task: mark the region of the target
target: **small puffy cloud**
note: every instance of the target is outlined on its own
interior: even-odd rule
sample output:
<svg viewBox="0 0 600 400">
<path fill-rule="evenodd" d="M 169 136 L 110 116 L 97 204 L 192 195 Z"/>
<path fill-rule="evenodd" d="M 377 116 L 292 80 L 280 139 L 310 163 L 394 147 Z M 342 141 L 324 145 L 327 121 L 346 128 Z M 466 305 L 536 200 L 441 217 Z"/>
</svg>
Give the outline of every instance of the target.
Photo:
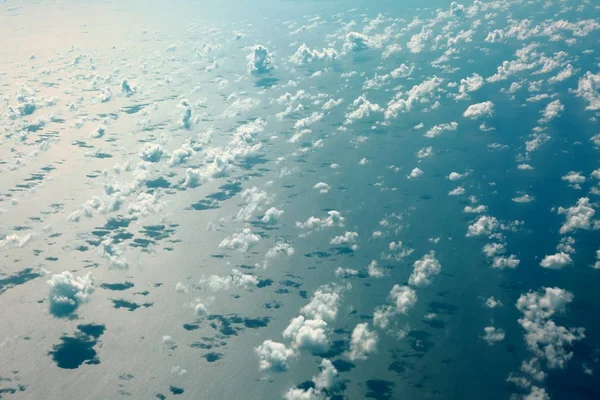
<svg viewBox="0 0 600 400">
<path fill-rule="evenodd" d="M 597 250 L 596 253 L 596 262 L 591 266 L 595 269 L 600 269 L 600 250 Z"/>
<path fill-rule="evenodd" d="M 245 228 L 241 231 L 237 232 L 226 238 L 221 241 L 218 248 L 233 250 L 238 250 L 242 252 L 246 252 L 255 244 L 260 240 L 260 236 L 253 234 L 250 228 Z"/>
<path fill-rule="evenodd" d="M 294 351 L 287 347 L 283 343 L 275 342 L 271 340 L 265 340 L 262 344 L 254 349 L 255 353 L 259 356 L 259 368 L 264 371 L 281 372 L 287 370 L 288 366 L 288 360 L 295 355 Z"/>
<path fill-rule="evenodd" d="M 588 107 L 587 105 L 586 110 L 600 110 L 600 73 L 596 74 L 593 74 L 588 70 L 585 75 L 579 79 L 577 88 L 574 92 L 577 96 L 581 97 L 588 102 Z"/>
<path fill-rule="evenodd" d="M 564 312 L 567 304 L 573 301 L 573 294 L 563 289 L 556 287 L 552 288 L 544 288 L 539 292 L 529 292 L 520 296 L 517 302 L 517 309 L 524 314 L 518 321 L 525 331 L 525 342 L 530 350 L 551 369 L 565 368 L 566 364 L 573 356 L 573 352 L 569 351 L 569 347 L 576 341 L 583 339 L 585 335 L 583 328 L 568 328 L 557 325 L 551 318 L 556 312 Z"/>
<path fill-rule="evenodd" d="M 571 64 L 567 64 L 567 66 L 556 75 L 548 79 L 549 84 L 550 83 L 556 83 L 561 82 L 573 76 L 575 72 L 575 70 Z"/>
<path fill-rule="evenodd" d="M 335 271 L 335 273 L 336 277 L 341 278 L 347 278 L 359 275 L 359 271 L 354 269 L 338 267 Z"/>
<path fill-rule="evenodd" d="M 581 186 L 580 185 L 586 182 L 586 177 L 579 172 L 575 171 L 571 171 L 565 175 L 561 177 L 562 180 L 568 182 L 570 186 L 580 190 Z"/>
<path fill-rule="evenodd" d="M 330 240 L 330 244 L 335 245 L 351 245 L 352 250 L 355 250 L 359 247 L 355 244 L 359 236 L 357 232 L 352 232 L 346 231 L 343 235 L 339 235 Z"/>
<path fill-rule="evenodd" d="M 366 360 L 369 354 L 375 352 L 378 339 L 376 331 L 369 330 L 368 323 L 357 324 L 351 335 L 349 358 L 352 360 Z"/>
<path fill-rule="evenodd" d="M 532 196 L 528 194 L 523 194 L 523 195 L 512 198 L 512 201 L 516 203 L 522 203 L 520 204 L 527 203 L 534 201 L 534 196 Z"/>
<path fill-rule="evenodd" d="M 290 388 L 284 395 L 284 400 L 322 400 L 323 398 L 322 394 L 317 390 L 311 387 L 307 389 L 297 388 Z"/>
<path fill-rule="evenodd" d="M 328 193 L 329 189 L 330 191 L 330 187 L 327 183 L 321 182 L 319 182 L 313 186 L 313 189 L 317 190 L 321 193 L 323 194 Z"/>
<path fill-rule="evenodd" d="M 414 168 L 411 172 L 407 177 L 409 179 L 415 179 L 423 175 L 424 171 L 419 168 Z"/>
<path fill-rule="evenodd" d="M 346 34 L 345 41 L 343 45 L 343 52 L 347 53 L 351 51 L 356 52 L 362 51 L 371 48 L 381 48 L 383 44 L 383 37 L 375 36 L 370 36 L 362 33 L 356 32 L 350 32 Z"/>
<path fill-rule="evenodd" d="M 564 111 L 564 107 L 560 101 L 561 100 L 555 100 L 548 104 L 545 108 L 542 113 L 542 118 L 540 119 L 540 123 L 548 123 L 553 119 L 557 117 Z"/>
<path fill-rule="evenodd" d="M 321 319 L 305 319 L 305 317 L 301 315 L 291 320 L 290 323 L 283 332 L 283 337 L 290 340 L 293 348 L 301 350 L 306 350 L 314 353 L 318 353 L 326 351 L 329 345 L 329 341 L 325 330 L 327 326 L 327 323 Z"/>
<path fill-rule="evenodd" d="M 305 222 L 296 222 L 296 227 L 301 228 L 314 229 L 318 229 L 316 230 L 332 227 L 344 227 L 344 219 L 339 212 L 340 211 L 332 210 L 327 212 L 327 217 L 323 218 L 320 218 L 312 216 L 308 218 Z"/>
<path fill-rule="evenodd" d="M 301 309 L 301 312 L 305 315 L 313 319 L 321 319 L 327 321 L 332 321 L 336 318 L 341 298 L 342 287 L 333 285 L 323 285 L 315 291 L 310 302 Z"/>
<path fill-rule="evenodd" d="M 139 154 L 140 158 L 145 161 L 155 163 L 160 161 L 166 154 L 165 150 L 161 146 L 157 144 L 151 143 L 146 143 L 142 149 Z"/>
<path fill-rule="evenodd" d="M 483 77 L 475 73 L 470 77 L 465 78 L 461 80 L 459 86 L 458 85 L 459 94 L 456 99 L 464 99 L 468 98 L 468 93 L 474 92 L 480 89 L 484 85 L 485 81 Z"/>
<path fill-rule="evenodd" d="M 372 103 L 367 99 L 365 94 L 362 94 L 351 103 L 348 107 L 345 117 L 344 125 L 348 125 L 352 124 L 356 121 L 369 117 L 375 113 L 383 113 L 384 109 L 376 103 Z"/>
<path fill-rule="evenodd" d="M 588 230 L 592 228 L 592 219 L 595 214 L 595 212 L 590 203 L 588 198 L 584 197 L 578 200 L 576 205 L 568 208 L 559 207 L 558 214 L 564 214 L 566 219 L 565 223 L 561 226 L 560 231 L 561 234 L 569 233 L 578 229 Z"/>
<path fill-rule="evenodd" d="M 237 288 L 247 288 L 255 286 L 258 284 L 258 280 L 254 275 L 246 274 L 237 269 L 233 269 L 230 275 L 224 276 L 214 275 L 208 276 L 202 276 L 199 281 L 199 287 L 206 288 L 214 292 L 230 290 Z"/>
<path fill-rule="evenodd" d="M 389 297 L 392 302 L 395 306 L 396 311 L 401 314 L 405 314 L 417 303 L 417 298 L 416 291 L 408 286 L 402 286 L 395 284 L 390 292 Z"/>
<path fill-rule="evenodd" d="M 423 28 L 421 32 L 413 35 L 407 44 L 407 48 L 413 53 L 420 53 L 424 49 L 426 42 L 433 38 L 433 31 L 430 29 Z"/>
<path fill-rule="evenodd" d="M 469 225 L 466 236 L 469 237 L 473 237 L 486 235 L 490 235 L 493 231 L 499 227 L 499 222 L 495 217 L 489 216 L 482 216 L 476 221 L 470 225 Z"/>
<path fill-rule="evenodd" d="M 505 252 L 505 248 L 504 244 L 498 243 L 486 243 L 488 244 L 484 245 L 483 250 L 484 254 L 488 257 L 493 257 L 499 254 L 501 254 Z"/>
<path fill-rule="evenodd" d="M 493 102 L 489 101 L 473 104 L 468 107 L 463 114 L 464 117 L 474 119 L 484 116 L 489 116 L 493 114 L 494 106 Z"/>
<path fill-rule="evenodd" d="M 273 258 L 280 254 L 285 254 L 289 256 L 294 255 L 295 251 L 294 247 L 289 243 L 285 242 L 278 242 L 266 252 L 265 257 L 268 258 Z"/>
<path fill-rule="evenodd" d="M 272 207 L 265 211 L 265 212 L 262 218 L 261 219 L 262 222 L 269 224 L 274 224 L 278 222 L 279 218 L 283 215 L 284 211 L 276 208 L 277 207 Z"/>
<path fill-rule="evenodd" d="M 53 275 L 47 282 L 49 287 L 49 297 L 50 311 L 53 315 L 60 316 L 64 316 L 70 314 L 80 305 L 88 301 L 91 295 L 95 290 L 95 281 L 90 273 L 83 276 L 74 276 L 70 271 L 65 271 L 61 273 Z"/>
<path fill-rule="evenodd" d="M 421 159 L 429 157 L 433 154 L 433 148 L 432 146 L 428 146 L 428 147 L 421 148 L 417 153 L 417 157 Z"/>
<path fill-rule="evenodd" d="M 250 48 L 251 52 L 247 56 L 247 60 L 248 72 L 254 75 L 259 75 L 268 73 L 274 69 L 272 57 L 268 50 L 265 46 L 261 45 L 255 45 Z"/>
<path fill-rule="evenodd" d="M 573 262 L 570 255 L 564 252 L 560 252 L 555 254 L 545 256 L 543 260 L 539 264 L 544 268 L 557 270 L 572 265 Z"/>
<path fill-rule="evenodd" d="M 428 103 L 436 90 L 438 90 L 444 80 L 435 76 L 425 80 L 420 84 L 414 86 L 407 92 L 398 92 L 388 104 L 387 108 L 385 111 L 385 118 L 389 119 L 397 117 L 399 113 L 403 113 L 411 111 L 415 105 Z"/>
<path fill-rule="evenodd" d="M 383 270 L 379 267 L 377 260 L 373 260 L 369 263 L 368 268 L 368 274 L 370 277 L 379 278 L 383 277 L 384 274 Z"/>
<path fill-rule="evenodd" d="M 440 135 L 444 132 L 456 131 L 458 126 L 458 122 L 449 122 L 451 123 L 447 123 L 436 125 L 431 128 L 426 132 L 424 136 L 428 138 L 434 138 Z"/>
<path fill-rule="evenodd" d="M 36 237 L 36 233 L 29 233 L 22 236 L 15 234 L 10 234 L 0 239 L 0 249 L 5 248 L 12 248 L 17 247 L 21 248 L 31 241 L 32 239 Z"/>
<path fill-rule="evenodd" d="M 500 341 L 504 340 L 505 336 L 505 332 L 501 329 L 491 326 L 487 327 L 485 327 L 484 330 L 485 334 L 482 338 L 490 345 L 492 345 Z"/>
<path fill-rule="evenodd" d="M 488 211 L 488 207 L 484 205 L 479 205 L 474 207 L 472 206 L 465 206 L 463 210 L 463 212 L 468 213 L 479 214 L 484 213 Z"/>
<path fill-rule="evenodd" d="M 392 305 L 385 305 L 377 307 L 374 311 L 373 320 L 374 325 L 375 325 L 382 329 L 387 329 L 392 318 L 399 314 L 405 314 L 412 308 L 413 308 L 417 301 L 417 295 L 415 290 L 408 286 L 401 286 L 396 284 L 390 292 L 388 298 Z"/>
<path fill-rule="evenodd" d="M 515 268 L 520 264 L 520 260 L 515 257 L 517 256 L 513 255 L 511 255 L 507 257 L 505 256 L 496 256 L 493 261 L 492 264 L 492 268 L 500 269 L 511 268 L 511 269 Z"/>
<path fill-rule="evenodd" d="M 448 175 L 447 179 L 448 179 L 451 181 L 456 181 L 460 180 L 466 176 L 468 174 L 461 174 L 456 172 L 452 172 Z"/>
<path fill-rule="evenodd" d="M 435 252 L 432 251 L 413 263 L 413 271 L 409 278 L 409 284 L 414 286 L 421 287 L 427 286 L 431 283 L 430 279 L 441 271 L 441 265 L 435 256 Z"/>
<path fill-rule="evenodd" d="M 414 69 L 414 66 L 409 67 L 405 64 L 401 64 L 400 67 L 397 68 L 391 71 L 390 74 L 393 78 L 407 77 L 410 76 Z"/>
<path fill-rule="evenodd" d="M 464 188 L 465 187 L 459 186 L 454 189 L 448 192 L 448 195 L 453 196 L 457 196 L 462 195 L 466 192 Z"/>
<path fill-rule="evenodd" d="M 180 127 L 186 129 L 190 129 L 192 124 L 192 109 L 190 104 L 188 100 L 186 99 L 182 99 L 177 107 L 182 108 L 183 112 L 180 116 L 179 125 Z"/>
<path fill-rule="evenodd" d="M 501 307 L 503 304 L 492 296 L 487 299 L 486 298 L 485 305 L 486 307 L 491 309 L 499 307 Z"/>
<path fill-rule="evenodd" d="M 323 61 L 330 61 L 334 60 L 339 56 L 336 50 L 332 48 L 324 48 L 321 50 L 314 49 L 310 49 L 304 42 L 289 59 L 291 63 L 299 65 L 303 65 L 308 64 L 316 60 Z"/>
<path fill-rule="evenodd" d="M 338 374 L 337 370 L 333 364 L 329 359 L 323 359 L 320 365 L 320 370 L 319 374 L 313 377 L 313 381 L 317 389 L 328 389 L 333 385 L 334 381 Z"/>
</svg>

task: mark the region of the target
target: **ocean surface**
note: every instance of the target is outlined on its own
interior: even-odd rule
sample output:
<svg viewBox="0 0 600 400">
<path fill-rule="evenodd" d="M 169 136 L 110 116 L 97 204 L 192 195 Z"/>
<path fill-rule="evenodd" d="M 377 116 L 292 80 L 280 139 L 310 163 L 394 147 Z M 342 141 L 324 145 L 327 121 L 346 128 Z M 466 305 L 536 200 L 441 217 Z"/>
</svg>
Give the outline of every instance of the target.
<svg viewBox="0 0 600 400">
<path fill-rule="evenodd" d="M 226 0 L 222 1 L 0 1 L 0 399 L 600 399 L 600 296 L 600 202 L 600 6 L 592 1 L 339 1 Z"/>
</svg>

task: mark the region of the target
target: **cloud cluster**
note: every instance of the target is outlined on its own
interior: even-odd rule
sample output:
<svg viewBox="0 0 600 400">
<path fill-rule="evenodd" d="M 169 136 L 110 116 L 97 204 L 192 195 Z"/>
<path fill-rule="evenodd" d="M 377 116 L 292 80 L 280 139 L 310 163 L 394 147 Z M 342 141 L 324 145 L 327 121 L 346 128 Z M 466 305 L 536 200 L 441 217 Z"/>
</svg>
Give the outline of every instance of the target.
<svg viewBox="0 0 600 400">
<path fill-rule="evenodd" d="M 90 297 L 95 290 L 95 281 L 90 273 L 83 276 L 74 276 L 70 271 L 65 271 L 61 273 L 53 275 L 47 282 L 49 287 L 49 297 L 50 311 L 53 315 L 60 316 L 64 316 L 73 312 L 80 305 L 89 301 Z"/>
</svg>

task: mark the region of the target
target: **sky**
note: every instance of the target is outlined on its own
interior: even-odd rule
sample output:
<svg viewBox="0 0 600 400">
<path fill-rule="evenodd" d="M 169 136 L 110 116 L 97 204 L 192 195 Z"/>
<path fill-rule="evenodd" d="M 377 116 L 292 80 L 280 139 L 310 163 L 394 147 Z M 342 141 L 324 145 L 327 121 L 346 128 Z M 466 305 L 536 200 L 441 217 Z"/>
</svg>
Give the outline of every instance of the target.
<svg viewBox="0 0 600 400">
<path fill-rule="evenodd" d="M 600 55 L 600 6 L 591 1 L 386 1 L 223 0 L 39 1 L 3 0 L 0 4 L 0 399 L 483 399 L 600 399 L 600 327 L 597 287 L 600 282 Z"/>
</svg>

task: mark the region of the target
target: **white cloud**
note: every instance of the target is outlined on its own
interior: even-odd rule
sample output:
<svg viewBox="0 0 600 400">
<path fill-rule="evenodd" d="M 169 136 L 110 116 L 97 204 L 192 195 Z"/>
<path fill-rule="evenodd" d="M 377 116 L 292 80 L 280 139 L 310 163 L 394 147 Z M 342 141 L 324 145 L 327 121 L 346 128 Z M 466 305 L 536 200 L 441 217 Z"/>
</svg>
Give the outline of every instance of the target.
<svg viewBox="0 0 600 400">
<path fill-rule="evenodd" d="M 160 145 L 152 143 L 146 143 L 142 149 L 139 154 L 140 158 L 145 161 L 155 163 L 160 161 L 162 157 L 166 156 L 166 152 Z"/>
<path fill-rule="evenodd" d="M 407 177 L 409 179 L 415 179 L 423 175 L 424 171 L 419 168 L 415 167 Z"/>
<path fill-rule="evenodd" d="M 320 368 L 321 370 L 319 374 L 313 377 L 313 381 L 317 389 L 326 389 L 330 388 L 333 384 L 334 380 L 338 375 L 338 371 L 329 359 L 324 359 L 321 361 Z"/>
<path fill-rule="evenodd" d="M 292 245 L 286 242 L 278 242 L 266 252 L 265 257 L 270 258 L 276 257 L 277 255 L 281 254 L 285 254 L 289 256 L 293 255 L 295 253 L 295 249 L 292 246 Z"/>
<path fill-rule="evenodd" d="M 247 288 L 255 286 L 258 284 L 258 280 L 254 275 L 246 274 L 237 269 L 233 269 L 230 275 L 224 276 L 212 275 L 207 277 L 203 275 L 199 280 L 199 287 L 206 288 L 214 292 L 230 290 L 237 288 Z"/>
<path fill-rule="evenodd" d="M 357 232 L 351 232 L 347 231 L 342 235 L 337 236 L 332 239 L 331 238 L 330 244 L 335 245 L 351 245 L 352 250 L 357 250 L 358 246 L 356 244 L 358 237 L 359 236 Z"/>
<path fill-rule="evenodd" d="M 463 210 L 463 212 L 467 213 L 471 213 L 478 214 L 484 213 L 488 211 L 488 207 L 484 205 L 479 205 L 474 207 L 472 206 L 465 206 Z"/>
<path fill-rule="evenodd" d="M 515 255 L 511 255 L 507 257 L 505 256 L 499 256 L 495 257 L 492 264 L 492 268 L 503 269 L 507 268 L 511 268 L 511 269 L 515 268 L 520 264 L 520 260 L 517 259 Z"/>
<path fill-rule="evenodd" d="M 360 120 L 371 116 L 372 113 L 381 113 L 385 110 L 380 106 L 378 104 L 372 103 L 367 99 L 364 93 L 357 98 L 348 106 L 348 110 L 345 117 L 344 125 L 349 125 L 353 123 L 357 120 Z"/>
<path fill-rule="evenodd" d="M 401 314 L 405 314 L 417 303 L 417 298 L 416 291 L 408 286 L 402 286 L 395 284 L 390 292 L 389 297 L 395 306 L 396 311 Z"/>
<path fill-rule="evenodd" d="M 63 316 L 71 313 L 80 305 L 88 301 L 91 295 L 95 290 L 95 281 L 90 273 L 83 276 L 74 276 L 70 271 L 65 271 L 61 273 L 53 275 L 47 282 L 49 286 L 49 294 L 50 312 L 55 315 L 59 316 Z"/>
<path fill-rule="evenodd" d="M 528 203 L 534 201 L 534 196 L 532 196 L 528 194 L 523 194 L 523 195 L 516 197 L 512 198 L 512 201 L 516 203 Z"/>
<path fill-rule="evenodd" d="M 589 199 L 584 197 L 585 198 L 580 198 L 575 206 L 567 208 L 559 207 L 558 214 L 565 214 L 566 221 L 565 222 L 560 229 L 560 233 L 563 234 L 579 229 L 587 230 L 591 229 L 592 218 L 595 214 L 595 210 L 591 206 Z"/>
<path fill-rule="evenodd" d="M 379 278 L 383 277 L 384 273 L 382 269 L 379 266 L 377 260 L 373 260 L 369 263 L 368 268 L 368 275 L 371 277 Z"/>
<path fill-rule="evenodd" d="M 440 135 L 444 132 L 447 132 L 456 131 L 458 126 L 458 123 L 453 121 L 453 122 L 436 125 L 431 128 L 426 132 L 424 136 L 428 138 L 434 138 Z"/>
<path fill-rule="evenodd" d="M 290 340 L 293 348 L 303 350 L 307 350 L 313 353 L 317 353 L 326 351 L 329 345 L 329 341 L 325 330 L 327 326 L 327 323 L 321 319 L 307 319 L 303 316 L 298 316 L 290 321 L 290 323 L 283 332 L 283 337 Z"/>
<path fill-rule="evenodd" d="M 407 48 L 413 53 L 420 53 L 424 49 L 426 42 L 433 38 L 433 31 L 430 29 L 423 28 L 421 32 L 413 35 L 407 44 Z"/>
<path fill-rule="evenodd" d="M 579 79 L 578 84 L 578 88 L 574 92 L 576 95 L 581 97 L 589 103 L 585 110 L 600 110 L 600 73 L 596 74 L 593 74 L 588 70 L 585 75 Z"/>
<path fill-rule="evenodd" d="M 369 330 L 367 323 L 357 324 L 351 335 L 349 359 L 354 360 L 366 360 L 369 354 L 375 351 L 378 339 L 377 332 Z"/>
<path fill-rule="evenodd" d="M 431 252 L 422 257 L 421 259 L 414 262 L 413 267 L 413 271 L 409 278 L 409 284 L 414 286 L 421 287 L 427 286 L 431 283 L 430 279 L 441 271 L 441 265 L 435 256 L 435 252 L 431 250 Z"/>
<path fill-rule="evenodd" d="M 344 227 L 344 219 L 339 212 L 335 210 L 328 211 L 328 216 L 322 219 L 317 217 L 312 216 L 307 219 L 306 222 L 296 222 L 296 227 L 300 228 L 315 229 L 321 229 L 338 226 L 339 227 Z"/>
<path fill-rule="evenodd" d="M 304 42 L 289 59 L 291 63 L 299 65 L 303 65 L 308 64 L 316 60 L 325 61 L 330 61 L 334 60 L 339 56 L 336 50 L 332 48 L 324 48 L 320 51 L 316 49 L 310 49 Z"/>
<path fill-rule="evenodd" d="M 448 195 L 453 196 L 457 196 L 462 195 L 466 192 L 464 188 L 465 187 L 459 186 L 454 189 L 448 192 Z"/>
<path fill-rule="evenodd" d="M 586 182 L 586 177 L 581 174 L 581 172 L 574 171 L 570 171 L 568 174 L 564 175 L 561 179 L 564 181 L 568 182 L 571 186 L 575 188 L 580 189 L 581 187 L 580 185 Z"/>
<path fill-rule="evenodd" d="M 414 66 L 409 67 L 405 64 L 401 64 L 400 67 L 397 68 L 391 71 L 390 74 L 393 78 L 407 77 L 410 76 L 414 69 Z"/>
<path fill-rule="evenodd" d="M 483 216 L 469 226 L 466 236 L 468 237 L 472 237 L 486 235 L 490 235 L 493 231 L 499 227 L 499 222 L 495 217 L 489 216 Z"/>
<path fill-rule="evenodd" d="M 260 240 L 260 236 L 254 234 L 249 228 L 245 228 L 241 231 L 237 232 L 226 238 L 221 241 L 218 248 L 233 250 L 238 250 L 242 252 L 246 252 L 255 244 Z"/>
<path fill-rule="evenodd" d="M 540 119 L 540 123 L 548 123 L 553 119 L 557 117 L 564 111 L 564 107 L 560 101 L 561 100 L 555 100 L 548 104 L 545 108 L 542 113 L 542 118 Z"/>
<path fill-rule="evenodd" d="M 484 254 L 488 257 L 493 257 L 499 254 L 503 254 L 505 252 L 505 248 L 504 244 L 498 243 L 488 243 L 484 245 L 483 250 Z"/>
<path fill-rule="evenodd" d="M 359 275 L 359 271 L 354 269 L 338 267 L 335 271 L 335 273 L 336 277 L 341 278 L 347 278 Z"/>
<path fill-rule="evenodd" d="M 468 78 L 461 79 L 459 86 L 458 85 L 459 94 L 456 99 L 464 99 L 468 98 L 468 93 L 474 92 L 480 89 L 484 84 L 484 78 L 475 72 L 471 77 L 466 77 Z"/>
<path fill-rule="evenodd" d="M 272 207 L 265 211 L 265 212 L 262 218 L 261 219 L 262 222 L 269 224 L 274 224 L 278 222 L 279 218 L 283 215 L 284 211 L 276 208 L 277 207 Z"/>
<path fill-rule="evenodd" d="M 288 360 L 295 355 L 294 351 L 291 349 L 286 347 L 283 343 L 275 342 L 271 340 L 265 340 L 262 344 L 254 349 L 256 354 L 259 356 L 259 365 L 261 370 L 279 372 L 287 370 L 288 366 Z"/>
<path fill-rule="evenodd" d="M 273 70 L 274 66 L 273 65 L 272 55 L 271 55 L 266 47 L 261 45 L 255 45 L 250 48 L 251 52 L 248 54 L 247 59 L 248 72 L 255 75 L 259 75 L 267 73 Z"/>
<path fill-rule="evenodd" d="M 295 388 L 290 388 L 284 395 L 284 400 L 321 400 L 324 398 L 319 391 L 311 387 L 307 389 Z"/>
<path fill-rule="evenodd" d="M 418 104 L 423 104 L 429 102 L 430 98 L 435 91 L 439 88 L 443 81 L 444 80 L 435 76 L 425 80 L 420 84 L 413 86 L 407 93 L 398 92 L 388 104 L 388 108 L 385 111 L 385 118 L 388 119 L 397 117 L 399 113 L 411 111 L 414 106 Z"/>
<path fill-rule="evenodd" d="M 489 101 L 473 104 L 468 107 L 462 115 L 466 118 L 476 119 L 483 116 L 490 116 L 493 114 L 494 106 L 493 102 Z"/>
<path fill-rule="evenodd" d="M 495 308 L 503 306 L 501 305 L 503 304 L 492 296 L 487 299 L 486 298 L 485 306 L 492 309 Z"/>
<path fill-rule="evenodd" d="M 433 148 L 432 146 L 428 146 L 428 147 L 421 148 L 417 153 L 417 157 L 421 159 L 429 157 L 433 154 Z"/>
<path fill-rule="evenodd" d="M 570 255 L 568 253 L 561 252 L 554 254 L 545 256 L 543 260 L 540 262 L 540 266 L 549 269 L 553 269 L 557 270 L 572 265 L 573 262 Z"/>
<path fill-rule="evenodd" d="M 518 309 L 524 315 L 518 321 L 525 330 L 525 340 L 529 348 L 536 356 L 544 360 L 550 369 L 564 368 L 567 362 L 573 357 L 573 353 L 567 349 L 574 342 L 580 340 L 585 337 L 583 328 L 573 328 L 569 329 L 555 324 L 550 318 L 557 312 L 563 312 L 567 304 L 573 300 L 573 295 L 564 289 L 556 288 L 543 288 L 543 292 L 529 292 L 520 296 L 516 304 Z"/>
<path fill-rule="evenodd" d="M 319 182 L 313 186 L 313 189 L 318 190 L 320 193 L 325 194 L 330 190 L 330 186 L 326 183 L 322 182 Z"/>
<path fill-rule="evenodd" d="M 505 332 L 501 329 L 491 326 L 484 328 L 485 334 L 482 338 L 490 345 L 492 345 L 500 341 L 504 340 L 505 336 Z"/>
<path fill-rule="evenodd" d="M 467 175 L 468 174 L 462 174 L 455 172 L 451 172 L 448 176 L 447 178 L 451 181 L 456 181 L 461 179 Z"/>
<path fill-rule="evenodd" d="M 305 315 L 313 319 L 321 319 L 327 321 L 332 321 L 336 318 L 341 298 L 342 287 L 333 285 L 323 285 L 315 291 L 310 302 L 301 309 L 301 312 Z"/>
</svg>

